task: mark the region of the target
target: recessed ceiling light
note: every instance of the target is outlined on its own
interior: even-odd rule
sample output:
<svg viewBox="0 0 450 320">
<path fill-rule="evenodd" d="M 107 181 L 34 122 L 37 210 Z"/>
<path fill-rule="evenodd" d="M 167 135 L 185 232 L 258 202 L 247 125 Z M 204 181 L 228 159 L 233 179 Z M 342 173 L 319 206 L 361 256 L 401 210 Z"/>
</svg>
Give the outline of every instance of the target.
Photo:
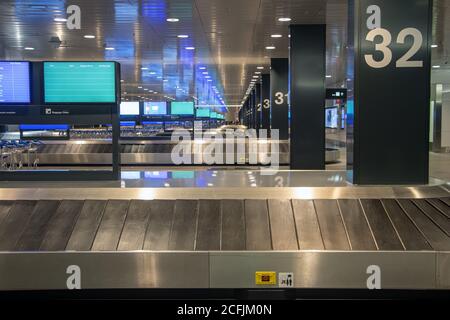
<svg viewBox="0 0 450 320">
<path fill-rule="evenodd" d="M 284 22 L 288 22 L 292 20 L 291 18 L 287 17 L 282 17 L 277 19 L 279 20 L 277 21 Z"/>
<path fill-rule="evenodd" d="M 202 72 L 202 74 L 207 75 L 209 73 L 207 72 Z"/>
<path fill-rule="evenodd" d="M 141 67 L 141 70 L 148 70 L 148 68 L 146 67 Z"/>
<path fill-rule="evenodd" d="M 277 48 L 274 46 L 266 46 L 267 51 L 268 50 L 273 50 Z"/>
<path fill-rule="evenodd" d="M 138 89 L 142 89 L 142 86 L 138 86 Z"/>
<path fill-rule="evenodd" d="M 166 79 L 164 79 L 163 82 L 168 82 L 168 80 Z"/>
<path fill-rule="evenodd" d="M 195 47 L 187 47 L 184 49 L 189 50 L 195 50 Z"/>
<path fill-rule="evenodd" d="M 438 48 L 438 45 L 437 44 L 433 44 L 432 46 L 431 44 L 431 48 Z"/>
<path fill-rule="evenodd" d="M 58 17 L 53 19 L 55 20 L 53 21 L 58 22 L 67 22 L 67 19 L 66 18 L 62 18 Z"/>
<path fill-rule="evenodd" d="M 157 74 L 155 73 L 157 72 L 151 72 L 148 74 L 153 75 Z"/>
<path fill-rule="evenodd" d="M 280 34 L 274 34 L 270 36 L 273 38 L 280 38 L 283 36 Z"/>
<path fill-rule="evenodd" d="M 181 35 L 176 36 L 179 38 L 187 38 L 190 36 L 186 35 L 181 34 Z"/>
<path fill-rule="evenodd" d="M 326 78 L 332 78 L 332 76 L 330 75 L 326 75 Z"/>
<path fill-rule="evenodd" d="M 258 70 L 262 70 L 265 68 L 262 66 L 258 66 L 257 68 Z"/>
<path fill-rule="evenodd" d="M 110 50 L 111 51 L 116 49 L 113 47 L 105 47 L 105 50 Z"/>
<path fill-rule="evenodd" d="M 199 67 L 200 70 L 206 70 L 206 67 Z"/>
<path fill-rule="evenodd" d="M 206 79 L 212 78 L 209 76 L 205 76 Z"/>
<path fill-rule="evenodd" d="M 36 49 L 32 47 L 25 47 L 24 50 L 32 51 Z"/>
<path fill-rule="evenodd" d="M 258 71 L 256 72 L 254 73 L 256 74 L 260 74 L 262 73 Z"/>
<path fill-rule="evenodd" d="M 84 38 L 89 39 L 95 39 L 95 35 L 84 35 Z"/>
<path fill-rule="evenodd" d="M 435 65 L 431 68 L 433 68 L 437 69 L 441 67 L 440 65 Z"/>
<path fill-rule="evenodd" d="M 177 18 L 167 18 L 166 21 L 169 22 L 179 22 L 179 19 Z"/>
<path fill-rule="evenodd" d="M 206 80 L 209 82 L 212 82 L 212 80 L 210 79 Z"/>
<path fill-rule="evenodd" d="M 119 81 L 124 82 L 123 78 L 122 80 Z"/>
</svg>

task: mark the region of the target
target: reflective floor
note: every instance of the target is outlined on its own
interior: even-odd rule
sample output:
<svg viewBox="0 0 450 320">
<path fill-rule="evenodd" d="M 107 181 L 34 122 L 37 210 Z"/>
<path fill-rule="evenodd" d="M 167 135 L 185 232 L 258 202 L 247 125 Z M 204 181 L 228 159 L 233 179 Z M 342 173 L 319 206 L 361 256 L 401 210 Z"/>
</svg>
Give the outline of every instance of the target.
<svg viewBox="0 0 450 320">
<path fill-rule="evenodd" d="M 283 168 L 277 171 L 262 172 L 258 167 L 239 168 L 241 169 L 218 167 L 186 167 L 182 168 L 164 167 L 127 167 L 122 169 L 120 181 L 55 182 L 38 181 L 34 182 L 0 182 L 0 188 L 116 188 L 245 188 L 278 187 L 353 187 L 346 180 L 346 171 L 294 171 Z M 430 185 L 440 185 L 445 184 L 445 180 L 430 178 Z"/>
</svg>

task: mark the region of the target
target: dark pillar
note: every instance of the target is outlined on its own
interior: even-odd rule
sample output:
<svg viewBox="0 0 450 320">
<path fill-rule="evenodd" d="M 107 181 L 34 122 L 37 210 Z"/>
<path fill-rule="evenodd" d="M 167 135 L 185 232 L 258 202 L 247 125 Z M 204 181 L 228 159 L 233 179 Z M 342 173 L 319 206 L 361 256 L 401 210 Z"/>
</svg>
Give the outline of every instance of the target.
<svg viewBox="0 0 450 320">
<path fill-rule="evenodd" d="M 259 130 L 260 129 L 261 117 L 261 85 L 262 84 L 259 83 L 255 84 L 255 129 Z"/>
<path fill-rule="evenodd" d="M 271 130 L 278 129 L 279 131 L 279 136 L 280 140 L 288 140 L 289 138 L 288 106 L 288 81 L 289 63 L 289 59 L 285 58 L 275 58 L 271 60 L 270 86 L 271 96 Z"/>
<path fill-rule="evenodd" d="M 354 74 L 354 94 L 348 102 L 349 115 L 348 124 L 350 131 L 348 153 L 349 162 L 348 175 L 350 181 L 356 184 L 370 185 L 392 185 L 427 184 L 429 176 L 428 170 L 429 160 L 429 130 L 430 76 L 432 0 L 353 0 L 349 2 L 350 18 L 354 16 L 354 27 L 348 29 L 355 32 L 354 38 L 350 35 L 349 39 L 354 39 L 354 52 L 349 55 L 354 55 Z"/>
<path fill-rule="evenodd" d="M 250 99 L 250 128 L 253 129 L 255 128 L 255 93 L 254 89 L 251 90 Z"/>
<path fill-rule="evenodd" d="M 291 112 L 290 151 L 290 168 L 296 170 L 325 170 L 325 94 L 326 93 L 325 80 L 326 25 L 291 25 L 290 30 L 290 108 Z"/>
<path fill-rule="evenodd" d="M 262 98 L 262 102 L 261 123 L 261 129 L 271 130 L 270 129 L 270 75 L 268 74 L 263 74 L 262 77 L 262 90 L 261 88 L 262 94 L 261 93 Z"/>
</svg>

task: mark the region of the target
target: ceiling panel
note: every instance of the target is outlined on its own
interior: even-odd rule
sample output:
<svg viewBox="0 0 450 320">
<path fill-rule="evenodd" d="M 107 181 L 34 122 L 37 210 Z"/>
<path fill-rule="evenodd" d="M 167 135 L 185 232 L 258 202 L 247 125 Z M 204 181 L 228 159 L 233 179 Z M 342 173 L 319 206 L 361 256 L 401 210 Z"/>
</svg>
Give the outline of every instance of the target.
<svg viewBox="0 0 450 320">
<path fill-rule="evenodd" d="M 288 27 L 290 23 L 327 23 L 327 74 L 331 76 L 327 81 L 327 86 L 341 86 L 345 81 L 347 0 L 131 0 L 81 0 L 73 1 L 51 0 L 44 1 L 30 0 L 1 0 L 0 5 L 0 58 L 5 59 L 46 60 L 117 60 L 122 64 L 123 92 L 124 99 L 179 99 L 198 99 L 198 104 L 219 105 L 223 102 L 228 105 L 239 105 L 257 66 L 265 66 L 264 72 L 269 72 L 271 57 L 288 57 L 289 49 Z M 433 37 L 439 47 L 433 50 L 433 64 L 446 69 L 450 36 L 450 3 L 446 0 L 436 0 L 433 17 Z M 63 22 L 55 22 L 54 18 L 65 17 L 65 10 L 69 4 L 79 4 L 82 14 L 82 30 L 68 30 Z M 291 17 L 292 22 L 278 22 L 278 17 Z M 166 18 L 179 18 L 179 22 L 169 23 Z M 95 39 L 84 39 L 86 34 L 95 35 Z M 272 38 L 271 34 L 281 34 L 282 38 Z M 267 50 L 265 46 L 275 46 L 276 50 Z M 190 36 L 182 39 L 176 36 L 183 34 Z M 34 47 L 34 51 L 27 51 L 24 47 Z M 196 50 L 187 50 L 190 46 Z M 105 50 L 111 47 L 115 50 Z"/>
</svg>

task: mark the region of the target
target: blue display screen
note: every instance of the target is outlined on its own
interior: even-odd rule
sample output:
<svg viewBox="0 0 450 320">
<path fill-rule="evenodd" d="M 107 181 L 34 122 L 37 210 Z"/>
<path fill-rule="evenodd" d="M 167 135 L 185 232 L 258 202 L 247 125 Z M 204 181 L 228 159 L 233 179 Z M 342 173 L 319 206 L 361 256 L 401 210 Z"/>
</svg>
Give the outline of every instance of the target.
<svg viewBox="0 0 450 320">
<path fill-rule="evenodd" d="M 166 115 L 167 113 L 167 103 L 165 102 L 144 102 L 144 115 Z"/>
<path fill-rule="evenodd" d="M 121 121 L 120 124 L 120 126 L 127 127 L 133 127 L 137 124 L 136 123 L 135 121 Z"/>
<path fill-rule="evenodd" d="M 22 103 L 27 104 L 31 102 L 30 93 L 30 62 L 23 62 L 1 61 L 0 64 L 0 103 L 4 104 L 11 103 Z"/>
<path fill-rule="evenodd" d="M 144 173 L 144 177 L 147 179 L 167 179 L 168 177 L 168 172 L 166 171 L 145 171 Z"/>
<path fill-rule="evenodd" d="M 28 131 L 47 130 L 67 130 L 69 129 L 69 125 L 57 125 L 53 124 L 49 125 L 37 124 L 31 124 L 23 125 L 23 124 L 19 126 L 19 129 L 23 131 Z"/>
</svg>

